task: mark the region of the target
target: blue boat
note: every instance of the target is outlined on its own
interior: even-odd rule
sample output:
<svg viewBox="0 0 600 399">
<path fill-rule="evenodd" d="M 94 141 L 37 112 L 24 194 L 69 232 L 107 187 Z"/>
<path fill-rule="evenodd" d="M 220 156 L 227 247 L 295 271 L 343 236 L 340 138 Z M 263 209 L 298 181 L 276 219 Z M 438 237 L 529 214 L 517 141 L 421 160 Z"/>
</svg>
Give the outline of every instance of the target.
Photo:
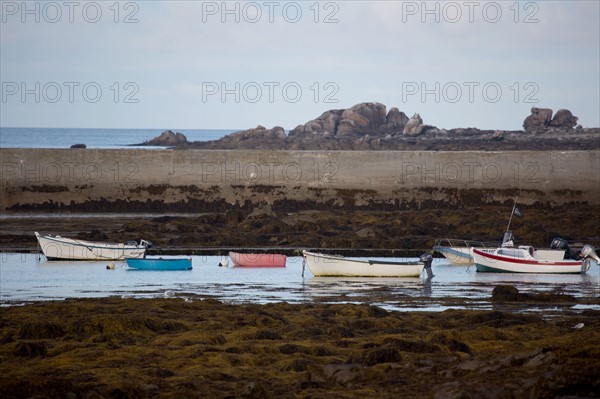
<svg viewBox="0 0 600 399">
<path fill-rule="evenodd" d="M 141 270 L 192 270 L 192 258 L 171 258 L 167 259 L 161 258 L 156 258 L 152 259 L 146 258 L 126 258 L 126 262 L 129 268 Z"/>
</svg>

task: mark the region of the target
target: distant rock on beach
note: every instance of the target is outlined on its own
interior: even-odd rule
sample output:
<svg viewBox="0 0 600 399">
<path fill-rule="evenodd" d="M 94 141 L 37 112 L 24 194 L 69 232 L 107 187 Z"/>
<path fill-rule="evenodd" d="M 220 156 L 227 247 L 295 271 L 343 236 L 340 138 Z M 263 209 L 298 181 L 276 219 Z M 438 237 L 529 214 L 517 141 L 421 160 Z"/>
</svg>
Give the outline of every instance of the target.
<svg viewBox="0 0 600 399">
<path fill-rule="evenodd" d="M 313 135 L 336 136 L 345 136 L 350 135 L 375 133 L 377 131 L 383 131 L 390 132 L 395 130 L 402 131 L 404 125 L 408 119 L 404 113 L 400 112 L 397 108 L 393 108 L 386 115 L 386 106 L 380 103 L 372 102 L 358 104 L 348 109 L 332 110 L 327 111 L 317 118 L 297 127 L 290 132 L 290 138 L 305 138 Z"/>
<path fill-rule="evenodd" d="M 156 137 L 146 142 L 138 144 L 134 144 L 134 146 L 162 146 L 175 147 L 184 146 L 188 144 L 187 137 L 183 134 L 178 132 L 176 133 L 170 130 L 166 130 Z"/>
<path fill-rule="evenodd" d="M 552 109 L 544 108 L 539 108 L 533 107 L 531 110 L 531 114 L 524 120 L 523 125 L 526 132 L 533 132 L 550 128 L 571 129 L 577 125 L 578 117 L 574 116 L 569 110 L 563 109 L 558 110 L 556 114 L 552 117 L 553 112 Z"/>
<path fill-rule="evenodd" d="M 334 109 L 326 111 L 316 118 L 297 126 L 286 134 L 284 127 L 276 126 L 270 129 L 260 125 L 254 128 L 232 133 L 218 140 L 189 142 L 184 135 L 170 131 L 163 132 L 160 136 L 140 145 L 167 146 L 181 148 L 214 149 L 350 150 L 527 150 L 535 140 L 535 149 L 558 150 L 587 150 L 600 148 L 600 128 L 583 128 L 577 125 L 578 118 L 568 110 L 562 109 L 553 114 L 552 109 L 534 107 L 523 123 L 524 130 L 507 131 L 501 130 L 483 130 L 475 128 L 465 128 L 445 129 L 426 124 L 420 114 L 416 112 L 411 118 L 394 106 L 388 112 L 386 105 L 376 102 L 364 102 L 345 109 Z"/>
<path fill-rule="evenodd" d="M 226 136 L 217 141 L 228 148 L 271 148 L 276 149 L 282 146 L 286 139 L 286 134 L 283 127 L 277 126 L 270 129 L 265 128 L 264 126 L 259 125 L 255 128 L 253 128 L 242 131 L 235 132 Z"/>
</svg>

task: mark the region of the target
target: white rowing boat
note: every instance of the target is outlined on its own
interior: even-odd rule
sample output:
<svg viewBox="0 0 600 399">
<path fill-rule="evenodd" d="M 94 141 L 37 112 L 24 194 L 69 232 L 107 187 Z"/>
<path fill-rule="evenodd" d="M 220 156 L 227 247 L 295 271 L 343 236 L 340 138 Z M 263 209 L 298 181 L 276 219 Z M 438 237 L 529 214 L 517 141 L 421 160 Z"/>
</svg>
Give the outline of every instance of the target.
<svg viewBox="0 0 600 399">
<path fill-rule="evenodd" d="M 149 241 L 141 240 L 139 244 L 135 242 L 121 243 L 114 243 L 94 242 L 63 237 L 56 235 L 41 235 L 37 232 L 34 233 L 45 257 L 49 260 L 122 260 L 126 258 L 143 258 L 147 248 L 152 245 Z"/>
<path fill-rule="evenodd" d="M 303 257 L 306 264 L 313 275 L 318 277 L 323 276 L 369 277 L 419 277 L 424 269 L 425 263 L 423 260 L 402 262 L 377 260 L 353 259 L 341 256 L 303 251 Z"/>
</svg>

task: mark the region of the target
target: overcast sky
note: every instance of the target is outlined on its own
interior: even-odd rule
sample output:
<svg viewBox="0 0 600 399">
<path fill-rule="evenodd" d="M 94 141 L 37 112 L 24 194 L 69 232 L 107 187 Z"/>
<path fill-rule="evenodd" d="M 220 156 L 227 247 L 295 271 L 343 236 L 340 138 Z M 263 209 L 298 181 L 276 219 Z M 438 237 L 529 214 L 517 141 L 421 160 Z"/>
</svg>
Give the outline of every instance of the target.
<svg viewBox="0 0 600 399">
<path fill-rule="evenodd" d="M 27 2 L 2 0 L 1 5 L 0 59 L 2 90 L 0 125 L 6 127 L 68 127 L 182 129 L 246 129 L 260 124 L 269 127 L 279 125 L 290 130 L 330 109 L 347 108 L 361 102 L 379 102 L 411 115 L 418 111 L 425 123 L 445 128 L 474 127 L 490 129 L 520 129 L 532 106 L 572 110 L 584 127 L 600 127 L 600 1 L 470 1 L 460 2 L 340 1 L 216 1 L 165 1 Z"/>
</svg>

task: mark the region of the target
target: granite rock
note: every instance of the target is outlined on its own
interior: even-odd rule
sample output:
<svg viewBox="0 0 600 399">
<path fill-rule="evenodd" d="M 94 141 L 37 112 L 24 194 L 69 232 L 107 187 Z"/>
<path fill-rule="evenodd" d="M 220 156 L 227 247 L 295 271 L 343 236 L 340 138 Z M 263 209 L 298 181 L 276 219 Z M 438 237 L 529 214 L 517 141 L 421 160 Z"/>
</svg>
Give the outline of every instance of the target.
<svg viewBox="0 0 600 399">
<path fill-rule="evenodd" d="M 524 120 L 523 124 L 523 128 L 528 132 L 530 132 L 546 128 L 549 124 L 552 118 L 553 110 L 546 108 L 539 108 L 533 107 L 531 110 L 531 114 Z"/>
<path fill-rule="evenodd" d="M 571 129 L 577 126 L 578 117 L 574 116 L 569 110 L 563 109 L 559 109 L 556 113 L 552 119 L 549 123 L 549 126 L 561 128 L 566 129 Z"/>
<path fill-rule="evenodd" d="M 154 146 L 180 146 L 188 144 L 187 138 L 184 134 L 180 133 L 175 133 L 171 130 L 167 130 L 162 133 L 158 136 L 143 144 L 143 145 Z"/>
</svg>

